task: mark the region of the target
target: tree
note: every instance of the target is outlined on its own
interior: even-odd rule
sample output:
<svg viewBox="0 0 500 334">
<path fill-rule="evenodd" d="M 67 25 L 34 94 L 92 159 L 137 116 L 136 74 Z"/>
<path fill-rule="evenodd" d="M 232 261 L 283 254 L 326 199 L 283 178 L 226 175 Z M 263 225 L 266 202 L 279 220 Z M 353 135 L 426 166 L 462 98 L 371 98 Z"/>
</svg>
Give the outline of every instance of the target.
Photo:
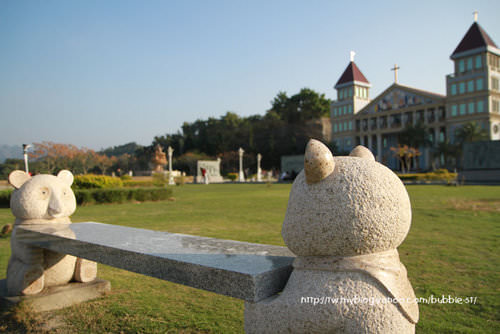
<svg viewBox="0 0 500 334">
<path fill-rule="evenodd" d="M 272 109 L 280 118 L 288 123 L 297 123 L 312 119 L 318 118 L 329 115 L 330 100 L 325 98 L 325 94 L 320 94 L 308 88 L 302 88 L 298 94 L 296 94 L 289 98 L 285 92 L 279 92 L 272 102 Z"/>
<path fill-rule="evenodd" d="M 445 166 L 441 167 L 453 166 L 453 159 L 455 159 L 459 150 L 458 145 L 451 144 L 447 138 L 445 141 L 438 143 L 438 144 L 434 150 L 433 156 L 436 160 L 436 158 L 440 160 L 440 164 Z"/>
<path fill-rule="evenodd" d="M 460 128 L 456 130 L 455 137 L 460 146 L 467 142 L 473 142 L 485 140 L 488 140 L 488 135 L 487 131 L 480 126 L 477 122 L 473 121 L 466 123 Z"/>
<path fill-rule="evenodd" d="M 35 171 L 52 174 L 59 170 L 64 169 L 70 170 L 75 174 L 87 173 L 97 167 L 103 175 L 110 166 L 116 161 L 115 157 L 110 158 L 103 154 L 99 154 L 90 149 L 84 148 L 79 148 L 70 144 L 64 144 L 49 142 L 33 143 L 33 152 L 29 153 L 30 158 L 37 163 Z"/>
<path fill-rule="evenodd" d="M 480 141 L 488 139 L 488 135 L 487 131 L 482 128 L 479 123 L 473 121 L 465 123 L 462 127 L 457 129 L 455 133 L 456 143 L 456 150 L 455 154 L 459 167 L 463 164 L 463 150 L 465 143 Z"/>
<path fill-rule="evenodd" d="M 415 125 L 411 124 L 407 125 L 405 129 L 401 131 L 398 135 L 398 140 L 399 144 L 417 148 L 422 147 L 428 147 L 433 143 L 430 139 L 430 134 L 427 127 L 421 122 L 420 122 Z"/>
<path fill-rule="evenodd" d="M 401 168 L 402 173 L 406 173 L 406 172 L 411 170 L 411 165 L 412 159 L 417 157 L 421 155 L 421 152 L 416 148 L 410 147 L 407 145 L 399 145 L 396 147 L 391 147 L 390 150 L 394 152 L 393 155 L 399 160 Z"/>
</svg>

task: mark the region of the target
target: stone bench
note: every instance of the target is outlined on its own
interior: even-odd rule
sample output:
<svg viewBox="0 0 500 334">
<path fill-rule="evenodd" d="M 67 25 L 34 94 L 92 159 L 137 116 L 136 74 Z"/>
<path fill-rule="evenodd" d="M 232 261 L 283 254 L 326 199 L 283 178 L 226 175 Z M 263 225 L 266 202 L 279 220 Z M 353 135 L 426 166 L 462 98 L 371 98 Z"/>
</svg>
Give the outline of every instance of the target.
<svg viewBox="0 0 500 334">
<path fill-rule="evenodd" d="M 70 224 L 67 228 L 72 229 L 75 239 L 63 235 L 72 235 L 43 225 L 31 225 L 18 228 L 17 235 L 20 241 L 28 245 L 70 255 L 153 277 L 249 301 L 255 302 L 276 294 L 282 290 L 291 274 L 294 255 L 285 247 L 274 246 L 156 231 L 92 222 Z"/>
<path fill-rule="evenodd" d="M 22 298 L 44 293 L 52 287 L 59 299 L 65 298 L 62 286 L 74 279 L 80 287 L 96 281 L 97 262 L 139 273 L 245 300 L 245 332 L 253 333 L 414 333 L 419 314 L 414 292 L 396 248 L 403 242 L 411 225 L 411 204 L 404 185 L 394 173 L 376 161 L 369 150 L 361 146 L 356 147 L 348 157 L 334 157 L 326 146 L 312 139 L 308 144 L 304 160 L 304 168 L 293 183 L 282 230 L 283 239 L 288 248 L 153 231 L 91 222 L 71 224 L 69 217 L 77 207 L 71 188 L 73 177 L 69 171 L 61 171 L 57 176 L 39 175 L 32 177 L 20 170 L 9 174 L 9 182 L 16 188 L 11 199 L 11 208 L 16 219 L 11 240 L 12 253 L 7 276 L 7 290 L 10 296 Z"/>
</svg>

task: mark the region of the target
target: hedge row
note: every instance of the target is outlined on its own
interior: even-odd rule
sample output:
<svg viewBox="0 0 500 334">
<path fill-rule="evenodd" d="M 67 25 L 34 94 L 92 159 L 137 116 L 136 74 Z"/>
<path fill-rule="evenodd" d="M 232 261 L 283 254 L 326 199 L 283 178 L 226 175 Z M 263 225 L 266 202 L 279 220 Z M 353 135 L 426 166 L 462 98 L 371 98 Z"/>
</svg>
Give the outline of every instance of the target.
<svg viewBox="0 0 500 334">
<path fill-rule="evenodd" d="M 123 182 L 120 178 L 102 175 L 86 174 L 84 175 L 76 175 L 74 178 L 73 189 L 95 189 L 114 188 L 118 188 L 123 186 Z"/>
<path fill-rule="evenodd" d="M 444 181 L 449 182 L 455 180 L 457 177 L 457 173 L 451 173 L 444 169 L 439 169 L 432 172 L 424 173 L 416 173 L 402 174 L 398 174 L 398 177 L 403 181 Z"/>
<path fill-rule="evenodd" d="M 118 189 L 80 189 L 74 190 L 75 195 L 78 205 L 100 204 L 105 203 L 121 203 L 131 201 L 137 201 L 141 202 L 146 201 L 156 201 L 165 200 L 171 197 L 173 191 L 169 188 L 120 188 Z M 0 191 L 0 207 L 9 207 L 11 190 Z"/>
</svg>

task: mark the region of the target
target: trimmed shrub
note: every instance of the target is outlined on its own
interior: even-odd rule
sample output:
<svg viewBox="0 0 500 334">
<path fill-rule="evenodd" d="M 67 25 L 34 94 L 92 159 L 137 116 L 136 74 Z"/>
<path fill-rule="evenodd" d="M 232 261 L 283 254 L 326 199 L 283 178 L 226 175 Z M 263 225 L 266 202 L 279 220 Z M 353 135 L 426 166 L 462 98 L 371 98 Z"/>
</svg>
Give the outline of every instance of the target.
<svg viewBox="0 0 500 334">
<path fill-rule="evenodd" d="M 168 188 L 141 188 L 123 189 L 117 188 L 119 189 L 93 189 L 75 190 L 75 196 L 76 196 L 78 205 L 102 204 L 107 203 L 121 203 L 129 201 L 137 201 L 141 202 L 146 201 L 156 201 L 168 199 L 172 194 L 172 190 Z"/>
<path fill-rule="evenodd" d="M 231 181 L 235 181 L 238 177 L 238 173 L 228 173 L 227 176 L 227 178 L 231 180 Z"/>
<path fill-rule="evenodd" d="M 93 189 L 114 188 L 118 188 L 123 186 L 123 181 L 119 178 L 108 176 L 102 175 L 86 174 L 84 175 L 76 175 L 74 179 L 73 186 L 74 189 Z"/>
<path fill-rule="evenodd" d="M 397 174 L 399 178 L 403 181 L 440 181 L 451 182 L 457 178 L 457 173 L 451 173 L 447 171 L 449 170 L 444 169 L 440 169 L 435 171 L 427 173 L 400 174 Z"/>
<path fill-rule="evenodd" d="M 10 199 L 12 191 L 13 190 L 3 190 L 1 191 L 0 192 L 0 207 L 7 208 L 11 207 L 10 206 Z"/>
<path fill-rule="evenodd" d="M 153 181 L 151 180 L 124 180 L 123 183 L 124 187 L 154 187 Z"/>
<path fill-rule="evenodd" d="M 74 191 L 76 199 L 78 205 L 87 205 L 94 204 L 95 202 L 93 195 L 92 190 L 85 190 L 81 189 L 83 190 L 76 190 Z"/>
<path fill-rule="evenodd" d="M 86 205 L 110 203 L 121 203 L 129 201 L 137 201 L 141 202 L 146 201 L 159 201 L 169 199 L 172 195 L 172 189 L 164 187 L 160 188 L 154 188 L 133 188 L 125 189 L 127 188 L 104 189 L 78 189 L 74 190 L 77 203 L 77 205 Z M 0 192 L 0 207 L 6 208 L 10 208 L 10 197 L 13 190 L 4 190 Z"/>
<path fill-rule="evenodd" d="M 120 178 L 123 182 L 124 181 L 132 180 L 132 177 L 131 176 L 127 174 L 124 174 L 120 176 Z"/>
</svg>

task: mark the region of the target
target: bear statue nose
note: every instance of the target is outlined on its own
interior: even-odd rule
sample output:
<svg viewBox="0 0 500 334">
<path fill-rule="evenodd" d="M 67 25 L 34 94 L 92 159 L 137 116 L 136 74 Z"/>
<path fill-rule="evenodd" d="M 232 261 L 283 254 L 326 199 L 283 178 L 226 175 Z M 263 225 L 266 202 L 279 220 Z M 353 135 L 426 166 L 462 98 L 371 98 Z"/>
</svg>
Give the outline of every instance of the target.
<svg viewBox="0 0 500 334">
<path fill-rule="evenodd" d="M 48 214 L 52 217 L 57 218 L 61 216 L 63 211 L 62 203 L 60 201 L 56 196 L 52 196 L 50 200 L 48 210 Z"/>
</svg>

